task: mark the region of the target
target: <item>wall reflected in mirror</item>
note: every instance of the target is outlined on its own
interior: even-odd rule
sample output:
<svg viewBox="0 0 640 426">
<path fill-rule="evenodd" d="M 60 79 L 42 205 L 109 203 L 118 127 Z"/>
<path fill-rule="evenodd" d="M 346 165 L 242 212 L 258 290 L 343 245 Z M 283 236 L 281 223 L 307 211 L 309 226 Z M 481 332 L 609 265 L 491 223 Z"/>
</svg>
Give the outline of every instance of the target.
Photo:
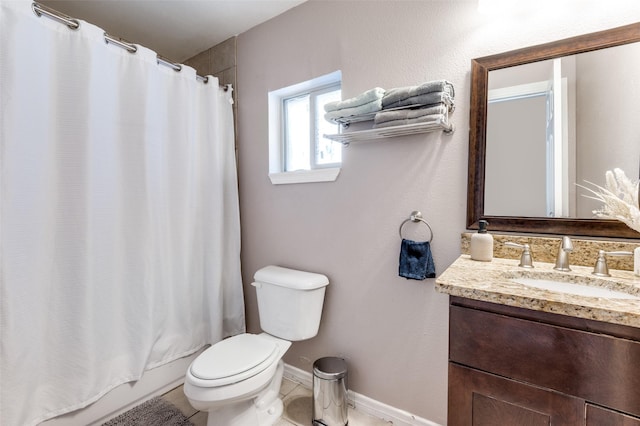
<svg viewBox="0 0 640 426">
<path fill-rule="evenodd" d="M 488 71 L 488 79 L 484 214 L 490 216 L 550 217 L 559 218 L 593 218 L 592 210 L 602 207 L 600 203 L 584 196 L 588 192 L 576 185 L 587 185 L 587 181 L 603 186 L 605 171 L 620 167 L 630 176 L 638 176 L 640 168 L 640 42 Z"/>
</svg>

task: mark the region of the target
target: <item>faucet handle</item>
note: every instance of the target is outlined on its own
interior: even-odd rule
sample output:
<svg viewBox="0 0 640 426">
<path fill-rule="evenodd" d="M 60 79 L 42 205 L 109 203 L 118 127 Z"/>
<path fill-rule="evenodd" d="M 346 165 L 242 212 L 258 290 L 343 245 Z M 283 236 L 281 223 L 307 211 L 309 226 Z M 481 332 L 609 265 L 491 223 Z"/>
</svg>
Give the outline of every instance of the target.
<svg viewBox="0 0 640 426">
<path fill-rule="evenodd" d="M 615 251 L 607 252 L 603 250 L 599 250 L 597 259 L 592 274 L 598 276 L 608 277 L 610 276 L 606 259 L 606 256 L 630 256 L 634 254 L 629 251 Z"/>
<path fill-rule="evenodd" d="M 529 244 L 520 244 L 513 242 L 505 242 L 504 245 L 506 246 L 519 248 L 523 249 L 520 261 L 519 267 L 528 268 L 534 268 Z"/>
</svg>

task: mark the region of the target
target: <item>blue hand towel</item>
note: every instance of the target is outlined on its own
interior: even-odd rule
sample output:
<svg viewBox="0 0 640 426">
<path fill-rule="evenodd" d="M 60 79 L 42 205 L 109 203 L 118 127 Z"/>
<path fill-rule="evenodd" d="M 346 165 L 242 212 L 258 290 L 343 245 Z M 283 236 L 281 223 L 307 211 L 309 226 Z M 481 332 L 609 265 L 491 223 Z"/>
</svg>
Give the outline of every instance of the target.
<svg viewBox="0 0 640 426">
<path fill-rule="evenodd" d="M 418 242 L 406 239 L 402 239 L 399 261 L 399 276 L 411 279 L 422 280 L 435 277 L 435 266 L 433 260 L 429 242 Z"/>
</svg>

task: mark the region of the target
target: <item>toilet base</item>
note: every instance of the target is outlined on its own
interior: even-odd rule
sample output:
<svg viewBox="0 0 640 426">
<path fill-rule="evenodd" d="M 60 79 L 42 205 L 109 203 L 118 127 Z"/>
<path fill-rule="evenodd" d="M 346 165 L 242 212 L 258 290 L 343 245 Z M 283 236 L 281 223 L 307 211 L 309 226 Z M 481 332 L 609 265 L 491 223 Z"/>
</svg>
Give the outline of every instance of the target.
<svg viewBox="0 0 640 426">
<path fill-rule="evenodd" d="M 267 387 L 255 397 L 248 400 L 235 402 L 225 406 L 214 409 L 208 412 L 207 426 L 272 426 L 281 416 L 283 412 L 283 403 L 279 396 L 279 392 L 282 381 L 284 369 L 284 362 L 280 360 L 274 377 Z"/>
</svg>

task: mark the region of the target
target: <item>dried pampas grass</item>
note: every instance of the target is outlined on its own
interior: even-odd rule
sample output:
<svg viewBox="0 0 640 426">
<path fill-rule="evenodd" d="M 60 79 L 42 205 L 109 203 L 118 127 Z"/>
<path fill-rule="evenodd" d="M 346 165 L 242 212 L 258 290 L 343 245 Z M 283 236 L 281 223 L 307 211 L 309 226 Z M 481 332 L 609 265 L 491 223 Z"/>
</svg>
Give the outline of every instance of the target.
<svg viewBox="0 0 640 426">
<path fill-rule="evenodd" d="M 581 185 L 578 185 L 593 194 L 592 196 L 586 195 L 586 197 L 603 202 L 603 208 L 593 211 L 594 215 L 601 218 L 618 220 L 624 223 L 635 231 L 640 232 L 639 181 L 633 182 L 629 179 L 621 169 L 616 168 L 612 171 L 607 171 L 605 175 L 605 188 L 590 182 L 586 182 L 596 188 L 592 189 Z"/>
</svg>

